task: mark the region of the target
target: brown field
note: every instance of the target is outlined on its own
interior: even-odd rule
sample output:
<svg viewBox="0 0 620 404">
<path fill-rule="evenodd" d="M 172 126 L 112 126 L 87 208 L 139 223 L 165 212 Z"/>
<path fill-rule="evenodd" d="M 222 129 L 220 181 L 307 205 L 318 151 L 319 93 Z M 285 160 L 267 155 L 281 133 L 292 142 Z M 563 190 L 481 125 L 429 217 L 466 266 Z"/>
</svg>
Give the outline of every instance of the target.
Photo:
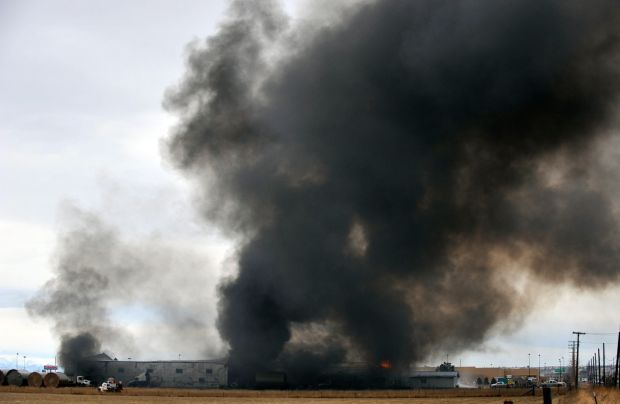
<svg viewBox="0 0 620 404">
<path fill-rule="evenodd" d="M 374 403 L 405 404 L 469 404 L 502 403 L 506 400 L 510 400 L 515 404 L 542 403 L 540 392 L 534 397 L 527 395 L 528 390 L 516 389 L 499 390 L 481 389 L 423 390 L 380 390 L 358 391 L 265 391 L 243 390 L 208 390 L 137 388 L 127 388 L 121 393 L 100 393 L 94 388 L 63 388 L 55 389 L 3 386 L 0 389 L 0 403 L 66 403 L 97 402 L 120 403 L 142 403 L 155 402 L 232 404 L 237 403 L 285 403 L 308 404 L 367 404 Z M 592 395 L 585 394 L 583 397 L 561 396 L 554 390 L 554 403 L 563 404 L 593 403 Z M 608 403 L 599 399 L 599 403 Z"/>
<path fill-rule="evenodd" d="M 582 389 L 575 394 L 570 394 L 561 397 L 556 401 L 554 399 L 554 404 L 557 402 L 559 404 L 588 404 L 592 403 L 605 404 L 620 404 L 620 390 L 616 389 L 597 388 L 593 390 L 590 388 L 586 389 Z M 596 394 L 596 400 L 595 402 L 594 394 Z"/>
</svg>

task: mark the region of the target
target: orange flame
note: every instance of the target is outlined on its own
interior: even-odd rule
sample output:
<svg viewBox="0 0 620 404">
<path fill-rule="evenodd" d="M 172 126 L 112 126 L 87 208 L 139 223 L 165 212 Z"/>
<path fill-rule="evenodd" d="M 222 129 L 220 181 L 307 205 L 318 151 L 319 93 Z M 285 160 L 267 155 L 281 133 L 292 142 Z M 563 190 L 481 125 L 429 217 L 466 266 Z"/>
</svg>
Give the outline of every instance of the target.
<svg viewBox="0 0 620 404">
<path fill-rule="evenodd" d="M 379 366 L 383 369 L 390 369 L 392 366 L 390 361 L 388 360 L 382 360 L 379 364 Z"/>
</svg>

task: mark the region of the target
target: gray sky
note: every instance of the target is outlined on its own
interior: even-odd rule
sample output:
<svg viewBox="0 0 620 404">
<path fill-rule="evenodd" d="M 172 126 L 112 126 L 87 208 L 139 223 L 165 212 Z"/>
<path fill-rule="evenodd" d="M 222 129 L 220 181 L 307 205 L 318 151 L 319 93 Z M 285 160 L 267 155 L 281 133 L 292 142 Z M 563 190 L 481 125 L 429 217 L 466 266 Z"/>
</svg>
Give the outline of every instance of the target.
<svg viewBox="0 0 620 404">
<path fill-rule="evenodd" d="M 0 365 L 14 363 L 16 352 L 26 356 L 30 367 L 52 361 L 58 341 L 45 321 L 29 319 L 22 305 L 50 278 L 56 234 L 62 225 L 63 206 L 71 205 L 97 213 L 103 220 L 120 229 L 127 238 L 157 237 L 169 244 L 192 249 L 209 264 L 205 280 L 206 318 L 215 318 L 215 283 L 228 270 L 226 258 L 232 245 L 200 219 L 193 209 L 191 186 L 160 157 L 159 143 L 176 121 L 160 107 L 165 89 L 179 81 L 184 71 L 184 48 L 188 42 L 213 34 L 226 9 L 226 1 L 23 1 L 1 0 L 0 5 L 0 297 Z M 572 330 L 616 332 L 619 321 L 615 308 L 620 287 L 611 288 L 599 294 L 554 289 L 554 285 L 541 285 L 539 304 L 519 328 L 498 330 L 499 335 L 477 350 L 449 356 L 451 361 L 465 365 L 527 365 L 528 353 L 532 353 L 532 366 L 537 365 L 537 354 L 542 354 L 542 363 L 556 364 L 560 356 L 569 357 L 566 348 Z M 132 332 L 140 333 L 140 314 L 119 316 Z M 288 12 L 299 17 L 307 7 L 292 0 L 285 5 Z M 164 356 L 176 355 L 177 347 L 156 346 Z M 592 336 L 590 341 L 616 341 L 613 337 Z M 445 360 L 445 353 L 436 352 L 430 360 Z M 185 357 L 197 356 L 198 351 L 183 352 Z M 210 335 L 217 340 L 213 325 Z M 134 355 L 130 351 L 118 355 Z"/>
</svg>

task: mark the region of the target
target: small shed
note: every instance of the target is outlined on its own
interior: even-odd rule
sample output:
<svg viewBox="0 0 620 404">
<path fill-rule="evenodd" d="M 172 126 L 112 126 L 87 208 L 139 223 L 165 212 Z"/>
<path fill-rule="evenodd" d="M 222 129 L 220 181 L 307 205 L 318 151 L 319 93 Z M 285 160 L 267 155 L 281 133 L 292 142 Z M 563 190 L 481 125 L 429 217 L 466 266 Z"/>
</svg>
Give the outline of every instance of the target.
<svg viewBox="0 0 620 404">
<path fill-rule="evenodd" d="M 410 387 L 414 389 L 430 389 L 453 388 L 457 387 L 458 372 L 454 371 L 415 371 L 409 378 Z"/>
</svg>

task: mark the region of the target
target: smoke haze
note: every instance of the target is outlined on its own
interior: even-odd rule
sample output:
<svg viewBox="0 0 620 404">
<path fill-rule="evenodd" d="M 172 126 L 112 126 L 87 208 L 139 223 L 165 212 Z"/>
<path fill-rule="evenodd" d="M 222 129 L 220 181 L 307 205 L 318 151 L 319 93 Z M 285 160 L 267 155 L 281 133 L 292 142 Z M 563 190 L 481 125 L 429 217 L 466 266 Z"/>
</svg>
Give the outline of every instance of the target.
<svg viewBox="0 0 620 404">
<path fill-rule="evenodd" d="M 107 223 L 97 214 L 66 204 L 61 211 L 62 226 L 53 262 L 55 276 L 45 284 L 38 295 L 26 304 L 30 315 L 50 318 L 54 325 L 54 331 L 60 338 L 58 361 L 69 374 L 73 374 L 79 359 L 100 353 L 103 349 L 128 356 L 175 357 L 182 352 L 185 357 L 215 357 L 224 354 L 212 329 L 212 324 L 215 318 L 212 274 L 208 269 L 212 263 L 198 250 L 180 247 L 157 237 L 142 237 L 137 240 L 124 235 L 121 230 Z"/>
<path fill-rule="evenodd" d="M 617 112 L 620 10 L 615 2 L 543 1 L 393 1 L 362 2 L 342 11 L 340 17 L 313 29 L 294 27 L 275 2 L 234 2 L 217 35 L 190 45 L 186 77 L 166 96 L 166 106 L 182 119 L 167 142 L 170 158 L 201 188 L 203 214 L 238 241 L 238 275 L 220 283 L 218 330 L 229 344 L 231 361 L 251 373 L 279 361 L 291 368 L 305 368 L 305 364 L 363 360 L 373 365 L 386 360 L 400 368 L 422 359 L 438 348 L 457 350 L 477 345 L 508 315 L 516 321 L 528 306 L 520 280 L 549 281 L 594 287 L 618 281 L 618 222 L 611 193 L 598 180 L 597 149 L 616 126 L 612 115 Z"/>
</svg>

